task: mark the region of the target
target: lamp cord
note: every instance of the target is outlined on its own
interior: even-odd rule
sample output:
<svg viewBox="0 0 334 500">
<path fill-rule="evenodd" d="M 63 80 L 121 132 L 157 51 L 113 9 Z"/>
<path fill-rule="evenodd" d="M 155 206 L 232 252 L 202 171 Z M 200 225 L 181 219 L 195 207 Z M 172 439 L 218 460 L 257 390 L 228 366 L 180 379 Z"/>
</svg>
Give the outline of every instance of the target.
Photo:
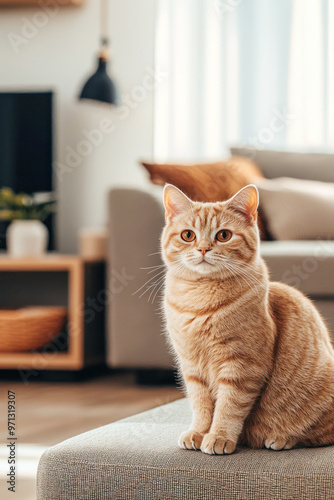
<svg viewBox="0 0 334 500">
<path fill-rule="evenodd" d="M 101 42 L 102 46 L 109 46 L 110 42 L 109 35 L 109 0 L 100 0 L 100 32 Z"/>
</svg>

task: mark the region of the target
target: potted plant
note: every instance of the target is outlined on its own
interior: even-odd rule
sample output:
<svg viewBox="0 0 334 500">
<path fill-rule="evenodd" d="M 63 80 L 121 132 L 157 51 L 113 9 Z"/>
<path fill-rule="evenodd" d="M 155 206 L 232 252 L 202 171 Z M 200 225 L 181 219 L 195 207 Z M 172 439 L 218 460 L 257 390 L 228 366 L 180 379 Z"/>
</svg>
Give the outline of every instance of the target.
<svg viewBox="0 0 334 500">
<path fill-rule="evenodd" d="M 22 193 L 14 193 L 12 189 L 4 187 L 0 189 L 0 221 L 11 221 L 6 233 L 7 245 L 7 249 L 10 254 L 17 256 L 37 256 L 43 254 L 46 250 L 48 242 L 48 231 L 43 222 L 49 214 L 55 211 L 55 201 L 53 193 L 37 193 L 33 195 Z"/>
</svg>

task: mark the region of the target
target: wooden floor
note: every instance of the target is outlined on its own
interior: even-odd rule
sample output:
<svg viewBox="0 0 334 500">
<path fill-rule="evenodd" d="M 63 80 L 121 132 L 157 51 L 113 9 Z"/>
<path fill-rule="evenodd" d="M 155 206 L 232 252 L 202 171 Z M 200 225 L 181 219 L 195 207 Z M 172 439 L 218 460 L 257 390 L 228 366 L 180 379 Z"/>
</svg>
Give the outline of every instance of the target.
<svg viewBox="0 0 334 500">
<path fill-rule="evenodd" d="M 171 386 L 139 386 L 135 384 L 134 376 L 130 374 L 120 374 L 93 379 L 85 382 L 73 383 L 49 383 L 35 382 L 28 385 L 16 382 L 0 382 L 1 405 L 0 418 L 1 440 L 0 463 L 0 500 L 35 500 L 35 481 L 37 464 L 40 456 L 46 448 L 72 436 L 174 400 L 183 396 L 178 388 Z M 6 441 L 7 415 L 6 403 L 8 390 L 16 391 L 17 411 L 18 463 L 18 473 L 17 490 L 15 494 L 8 492 L 4 478 L 8 471 L 7 457 L 8 451 L 4 445 Z"/>
</svg>

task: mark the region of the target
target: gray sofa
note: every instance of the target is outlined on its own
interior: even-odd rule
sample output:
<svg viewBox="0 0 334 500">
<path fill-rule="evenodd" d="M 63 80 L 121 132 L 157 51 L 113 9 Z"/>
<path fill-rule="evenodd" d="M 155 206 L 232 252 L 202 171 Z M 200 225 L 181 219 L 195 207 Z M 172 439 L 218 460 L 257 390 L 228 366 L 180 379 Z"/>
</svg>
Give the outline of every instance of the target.
<svg viewBox="0 0 334 500">
<path fill-rule="evenodd" d="M 164 221 L 164 212 L 161 199 L 143 191 L 132 189 L 112 189 L 109 195 L 109 284 L 112 290 L 112 294 L 108 309 L 108 364 L 112 367 L 137 368 L 171 368 L 173 361 L 164 337 L 162 319 L 160 309 L 160 294 L 158 290 L 161 280 L 154 289 L 154 275 L 160 273 L 156 279 L 163 278 L 163 268 L 157 268 L 156 273 L 152 267 L 162 265 L 159 253 L 159 240 Z M 334 241 L 269 241 L 261 243 L 261 252 L 269 267 L 272 280 L 282 281 L 297 287 L 313 299 L 326 320 L 330 330 L 334 332 Z M 334 182 L 334 155 L 326 154 L 296 153 L 265 151 L 257 151 L 241 148 L 233 148 L 232 153 L 254 158 L 267 178 L 282 176 Z"/>
<path fill-rule="evenodd" d="M 37 500 L 229 500 L 333 500 L 334 482 L 334 446 L 298 449 L 283 451 L 240 449 L 235 454 L 228 456 L 210 456 L 199 452 L 182 450 L 177 445 L 178 437 L 191 421 L 191 412 L 188 400 L 183 399 L 88 432 L 65 441 L 47 450 L 40 460 L 37 479 Z"/>
</svg>

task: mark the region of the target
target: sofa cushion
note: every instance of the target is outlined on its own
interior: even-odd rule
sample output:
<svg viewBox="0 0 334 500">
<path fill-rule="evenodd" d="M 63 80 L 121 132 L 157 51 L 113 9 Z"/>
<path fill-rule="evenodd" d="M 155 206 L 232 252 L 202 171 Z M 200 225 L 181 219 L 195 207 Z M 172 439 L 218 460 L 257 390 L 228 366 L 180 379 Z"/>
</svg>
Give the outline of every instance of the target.
<svg viewBox="0 0 334 500">
<path fill-rule="evenodd" d="M 148 170 L 152 183 L 163 185 L 167 183 L 173 184 L 181 190 L 194 201 L 207 202 L 223 201 L 234 195 L 237 191 L 254 180 L 254 179 L 263 178 L 261 171 L 253 161 L 240 157 L 233 157 L 229 160 L 212 163 L 192 164 L 162 164 L 146 162 L 141 163 Z"/>
<path fill-rule="evenodd" d="M 37 500 L 103 500 L 140 499 L 145 500 L 188 499 L 265 500 L 271 499 L 308 500 L 315 498 L 332 498 L 334 487 L 334 446 L 280 451 L 241 449 L 231 456 L 209 456 L 200 452 L 181 450 L 176 443 L 180 434 L 192 421 L 189 400 L 183 399 L 72 438 L 49 449 L 40 460 L 37 482 Z"/>
<path fill-rule="evenodd" d="M 272 179 L 274 180 L 262 179 L 255 180 L 255 183 L 259 190 L 260 196 L 260 205 L 265 215 L 269 230 L 275 240 L 310 240 L 323 239 L 334 240 L 334 183 L 287 178 L 282 178 Z"/>
<path fill-rule="evenodd" d="M 231 154 L 245 157 L 255 161 L 266 178 L 273 178 L 285 176 L 302 179 L 315 180 L 326 182 L 334 182 L 334 154 L 326 153 L 317 153 L 309 151 L 303 151 L 297 152 L 285 151 L 261 150 L 249 147 L 231 147 Z"/>
<path fill-rule="evenodd" d="M 252 161 L 246 158 L 236 156 L 227 161 L 222 161 L 213 163 L 193 164 L 162 164 L 147 162 L 142 162 L 142 165 L 149 171 L 151 181 L 155 184 L 163 185 L 167 183 L 173 184 L 180 189 L 190 198 L 194 201 L 205 202 L 209 202 L 224 201 L 232 196 L 244 186 L 251 183 L 256 179 L 262 179 L 263 175 L 257 165 Z M 259 222 L 259 226 L 263 239 L 265 236 L 265 225 L 260 212 Z"/>
<path fill-rule="evenodd" d="M 159 246 L 160 237 L 164 222 L 164 213 L 163 204 L 148 193 L 140 190 L 121 188 L 111 189 L 109 196 L 108 227 L 108 291 L 108 312 L 107 361 L 108 365 L 114 367 L 170 368 L 173 360 L 165 341 L 163 324 L 158 310 L 160 297 L 159 288 L 162 284 L 161 261 Z"/>
<path fill-rule="evenodd" d="M 322 241 L 287 241 L 261 242 L 261 254 L 265 260 L 270 270 L 270 279 L 273 281 L 282 281 L 299 289 L 314 298 L 323 297 L 333 297 L 334 293 L 334 241 Z"/>
</svg>

